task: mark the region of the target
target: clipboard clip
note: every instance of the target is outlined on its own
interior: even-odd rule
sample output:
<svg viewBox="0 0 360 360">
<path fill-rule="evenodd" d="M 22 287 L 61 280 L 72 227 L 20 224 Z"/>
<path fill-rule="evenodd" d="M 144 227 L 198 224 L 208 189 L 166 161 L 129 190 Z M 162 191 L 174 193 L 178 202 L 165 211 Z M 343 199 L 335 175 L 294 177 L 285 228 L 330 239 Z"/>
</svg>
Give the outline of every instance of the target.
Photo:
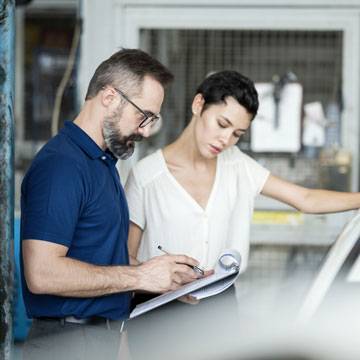
<svg viewBox="0 0 360 360">
<path fill-rule="evenodd" d="M 220 264 L 225 270 L 234 269 L 238 271 L 240 268 L 240 262 L 233 254 L 229 253 L 223 253 L 219 259 L 219 262 Z"/>
</svg>

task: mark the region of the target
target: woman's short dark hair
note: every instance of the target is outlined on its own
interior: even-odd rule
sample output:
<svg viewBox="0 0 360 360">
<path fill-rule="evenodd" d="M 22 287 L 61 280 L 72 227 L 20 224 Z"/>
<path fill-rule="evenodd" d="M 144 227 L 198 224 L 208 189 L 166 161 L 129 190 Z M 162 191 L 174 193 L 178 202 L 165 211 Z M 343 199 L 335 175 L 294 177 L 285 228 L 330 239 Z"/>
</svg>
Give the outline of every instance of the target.
<svg viewBox="0 0 360 360">
<path fill-rule="evenodd" d="M 158 81 L 164 87 L 173 80 L 173 75 L 167 68 L 156 59 L 152 57 L 144 51 L 137 49 L 122 49 L 115 53 L 109 58 L 101 63 L 97 68 L 89 84 L 85 99 L 88 100 L 96 96 L 101 89 L 108 85 L 120 88 L 130 96 L 133 96 L 141 91 L 141 86 L 145 76 L 149 76 Z"/>
<path fill-rule="evenodd" d="M 225 103 L 227 97 L 232 97 L 251 114 L 255 117 L 259 108 L 258 94 L 255 88 L 253 81 L 236 71 L 228 70 L 217 72 L 207 77 L 200 85 L 197 89 L 196 93 L 202 95 L 205 101 L 203 111 L 209 106 L 213 104 Z"/>
</svg>

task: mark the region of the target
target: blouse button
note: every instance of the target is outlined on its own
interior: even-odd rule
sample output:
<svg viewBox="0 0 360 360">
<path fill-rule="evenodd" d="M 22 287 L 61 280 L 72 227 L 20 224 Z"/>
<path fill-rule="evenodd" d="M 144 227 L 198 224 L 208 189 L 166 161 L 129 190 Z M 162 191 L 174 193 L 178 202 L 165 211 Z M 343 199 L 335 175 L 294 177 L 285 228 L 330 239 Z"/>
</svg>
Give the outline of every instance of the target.
<svg viewBox="0 0 360 360">
<path fill-rule="evenodd" d="M 102 156 L 101 158 L 102 160 L 106 160 L 106 156 Z"/>
</svg>

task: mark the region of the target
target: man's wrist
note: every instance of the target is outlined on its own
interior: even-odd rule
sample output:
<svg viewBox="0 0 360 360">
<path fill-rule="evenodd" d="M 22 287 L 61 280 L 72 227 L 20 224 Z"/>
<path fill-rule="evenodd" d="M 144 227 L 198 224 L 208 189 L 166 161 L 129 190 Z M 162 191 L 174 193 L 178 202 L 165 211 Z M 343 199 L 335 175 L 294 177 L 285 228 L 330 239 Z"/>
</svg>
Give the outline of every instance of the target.
<svg viewBox="0 0 360 360">
<path fill-rule="evenodd" d="M 117 287 L 121 290 L 119 291 L 124 291 L 143 290 L 143 283 L 144 285 L 142 270 L 141 270 L 139 265 L 132 265 L 128 266 L 119 266 L 118 269 L 119 273 Z"/>
<path fill-rule="evenodd" d="M 132 266 L 133 270 L 135 271 L 136 287 L 135 289 L 138 290 L 146 290 L 147 286 L 147 282 L 145 278 L 146 276 L 146 272 L 143 268 L 143 266 L 140 262 L 138 265 Z"/>
</svg>

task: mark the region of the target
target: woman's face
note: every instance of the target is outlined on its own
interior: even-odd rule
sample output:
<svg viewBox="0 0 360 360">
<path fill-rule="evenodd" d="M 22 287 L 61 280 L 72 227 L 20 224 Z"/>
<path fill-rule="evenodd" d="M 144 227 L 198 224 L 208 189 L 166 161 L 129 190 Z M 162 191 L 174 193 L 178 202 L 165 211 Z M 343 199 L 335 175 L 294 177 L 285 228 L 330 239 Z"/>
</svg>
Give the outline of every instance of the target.
<svg viewBox="0 0 360 360">
<path fill-rule="evenodd" d="M 201 95 L 197 94 L 193 103 L 193 112 L 196 119 L 195 128 L 195 138 L 200 154 L 206 158 L 213 158 L 226 149 L 236 144 L 241 136 L 246 132 L 250 125 L 252 116 L 249 112 L 232 97 L 226 97 L 225 103 L 210 105 L 201 113 L 202 106 L 204 101 Z"/>
</svg>

